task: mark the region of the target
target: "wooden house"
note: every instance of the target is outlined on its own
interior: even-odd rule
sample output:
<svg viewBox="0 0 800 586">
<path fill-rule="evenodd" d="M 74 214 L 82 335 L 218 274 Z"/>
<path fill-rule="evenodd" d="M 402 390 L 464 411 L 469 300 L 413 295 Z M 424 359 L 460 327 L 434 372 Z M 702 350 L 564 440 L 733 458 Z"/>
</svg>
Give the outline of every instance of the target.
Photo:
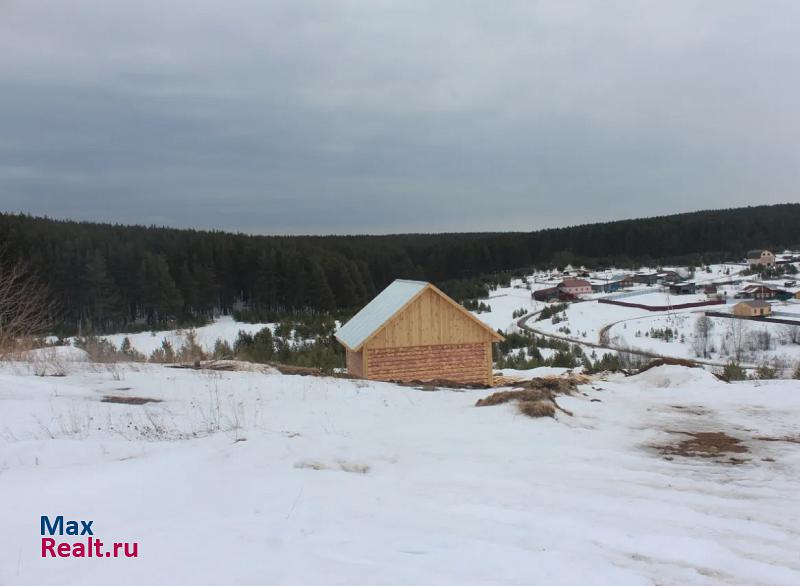
<svg viewBox="0 0 800 586">
<path fill-rule="evenodd" d="M 751 268 L 757 269 L 761 267 L 771 267 L 775 265 L 775 255 L 769 250 L 756 249 L 748 251 L 746 256 L 748 264 Z"/>
<path fill-rule="evenodd" d="M 430 283 L 397 279 L 337 331 L 336 338 L 346 349 L 347 372 L 365 379 L 392 381 L 420 381 L 443 380 L 462 383 L 492 385 L 492 343 L 505 339 L 475 316 Z"/>
<path fill-rule="evenodd" d="M 695 283 L 691 282 L 680 282 L 676 283 L 669 284 L 669 293 L 672 295 L 690 295 L 696 293 L 696 287 Z"/>
<path fill-rule="evenodd" d="M 658 274 L 654 272 L 652 273 L 637 273 L 631 276 L 634 283 L 649 285 L 653 285 L 657 283 L 658 279 Z"/>
<path fill-rule="evenodd" d="M 762 300 L 747 300 L 736 304 L 733 308 L 733 314 L 737 316 L 746 317 L 752 317 L 769 316 L 771 313 L 771 305 Z"/>
</svg>

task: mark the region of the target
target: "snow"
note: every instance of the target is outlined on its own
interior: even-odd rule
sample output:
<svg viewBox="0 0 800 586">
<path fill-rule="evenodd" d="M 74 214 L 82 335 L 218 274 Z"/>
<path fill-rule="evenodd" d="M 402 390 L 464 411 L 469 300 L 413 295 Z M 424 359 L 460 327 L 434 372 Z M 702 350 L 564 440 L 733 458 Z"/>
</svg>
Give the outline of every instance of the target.
<svg viewBox="0 0 800 586">
<path fill-rule="evenodd" d="M 608 330 L 608 338 L 613 346 L 645 350 L 666 356 L 690 359 L 698 358 L 693 346 L 697 319 L 705 315 L 704 311 L 691 311 L 685 310 L 674 314 L 658 313 L 638 318 L 633 318 L 616 323 Z M 757 332 L 768 332 L 771 337 L 770 349 L 747 349 L 744 362 L 754 365 L 759 365 L 767 361 L 778 359 L 784 361 L 791 369 L 800 359 L 800 344 L 792 343 L 788 334 L 790 328 L 800 327 L 766 322 L 744 321 L 739 323 L 743 330 L 746 343 Z M 711 329 L 708 346 L 712 360 L 727 362 L 733 349 L 730 339 L 731 333 L 730 328 L 735 322 L 729 318 L 710 317 Z M 670 342 L 645 335 L 652 329 L 659 330 L 669 328 L 677 332 L 677 337 Z M 680 341 L 681 334 L 685 341 Z"/>
<path fill-rule="evenodd" d="M 683 295 L 671 295 L 667 292 L 651 292 L 620 299 L 621 302 L 635 303 L 650 306 L 666 306 L 709 301 L 709 297 L 705 294 Z"/>
<path fill-rule="evenodd" d="M 700 368 L 693 369 L 672 365 L 662 365 L 648 370 L 636 376 L 626 380 L 625 383 L 644 388 L 652 387 L 659 388 L 674 388 L 700 384 L 713 388 L 726 384 L 720 381 L 712 374 Z"/>
<path fill-rule="evenodd" d="M 206 326 L 202 326 L 194 329 L 197 343 L 207 352 L 213 351 L 215 343 L 219 339 L 226 341 L 232 345 L 236 341 L 239 331 L 244 331 L 253 334 L 267 327 L 273 328 L 274 324 L 261 323 L 255 324 L 238 322 L 229 316 L 223 316 Z M 115 334 L 101 337 L 111 341 L 118 349 L 126 336 L 135 349 L 147 356 L 157 349 L 161 347 L 163 339 L 167 339 L 175 349 L 180 348 L 184 343 L 188 329 L 180 329 L 166 331 L 133 333 L 129 334 Z"/>
<path fill-rule="evenodd" d="M 571 370 L 576 373 L 579 369 L 571 369 L 556 367 L 538 367 L 524 370 L 506 368 L 496 371 L 506 377 L 523 380 L 527 380 L 538 377 L 559 376 L 563 375 Z M 539 349 L 543 354 L 550 349 L 546 348 Z"/>
<path fill-rule="evenodd" d="M 559 413 L 556 419 L 528 419 L 510 405 L 476 408 L 474 402 L 491 391 L 470 390 L 429 392 L 382 383 L 258 373 L 175 370 L 156 365 L 133 365 L 105 371 L 102 365 L 74 363 L 64 378 L 25 376 L 9 365 L 0 366 L 0 488 L 4 529 L 0 536 L 0 585 L 278 584 L 465 585 L 478 584 L 799 584 L 800 569 L 797 565 L 800 463 L 797 444 L 755 439 L 796 434 L 800 395 L 793 380 L 724 385 L 697 369 L 663 367 L 638 376 L 582 386 L 582 394 L 558 399 L 574 416 Z M 94 521 L 95 536 L 107 541 L 139 541 L 139 559 L 40 559 L 39 516 L 59 514 Z M 664 457 L 652 446 L 682 439 L 672 431 L 722 431 L 742 439 L 750 450 L 739 465 L 722 464 L 714 458 Z M 104 395 L 152 397 L 163 401 L 140 406 L 99 402 Z"/>
<path fill-rule="evenodd" d="M 527 309 L 530 314 L 546 306 L 532 299 L 531 291 L 526 288 L 519 287 L 501 287 L 493 290 L 488 299 L 479 300 L 491 306 L 491 311 L 479 313 L 473 312 L 476 317 L 488 325 L 494 330 L 500 330 L 506 332 L 515 330 L 517 318 L 513 318 L 513 312 L 520 309 Z"/>
</svg>

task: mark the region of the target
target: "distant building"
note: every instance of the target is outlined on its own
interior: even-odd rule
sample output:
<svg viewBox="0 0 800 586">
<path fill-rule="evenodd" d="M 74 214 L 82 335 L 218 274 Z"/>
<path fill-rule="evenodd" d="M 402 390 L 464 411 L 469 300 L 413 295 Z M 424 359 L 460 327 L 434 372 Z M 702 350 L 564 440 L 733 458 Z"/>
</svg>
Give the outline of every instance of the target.
<svg viewBox="0 0 800 586">
<path fill-rule="evenodd" d="M 758 317 L 769 316 L 771 313 L 771 306 L 766 302 L 762 300 L 747 300 L 736 304 L 733 308 L 733 314 L 742 317 Z"/>
<path fill-rule="evenodd" d="M 678 283 L 673 283 L 669 285 L 669 290 L 670 294 L 675 295 L 688 295 L 696 293 L 696 287 L 695 283 L 691 282 L 680 282 Z"/>
<path fill-rule="evenodd" d="M 592 280 L 591 285 L 592 291 L 601 293 L 606 292 L 614 292 L 620 289 L 620 281 L 604 280 Z"/>
<path fill-rule="evenodd" d="M 575 296 L 591 293 L 592 291 L 592 287 L 589 281 L 582 279 L 566 278 L 556 287 L 561 291 L 570 295 Z"/>
<path fill-rule="evenodd" d="M 532 295 L 534 300 L 545 302 L 556 300 L 571 300 L 573 297 L 565 292 L 560 291 L 557 287 L 549 287 L 546 288 L 535 290 Z"/>
<path fill-rule="evenodd" d="M 620 288 L 629 288 L 631 287 L 636 283 L 631 275 L 622 275 L 619 281 Z"/>
<path fill-rule="evenodd" d="M 631 276 L 634 283 L 644 284 L 649 285 L 653 285 L 657 283 L 658 279 L 658 273 L 652 272 L 654 273 L 637 273 Z"/>
<path fill-rule="evenodd" d="M 657 275 L 657 279 L 662 282 L 667 283 L 676 283 L 682 281 L 683 277 L 675 271 L 667 270 Z"/>
<path fill-rule="evenodd" d="M 777 297 L 780 291 L 764 285 L 751 284 L 745 287 L 740 293 L 742 296 L 757 299 L 773 299 Z"/>
<path fill-rule="evenodd" d="M 757 249 L 748 251 L 747 258 L 748 265 L 752 268 L 767 267 L 773 267 L 775 264 L 775 255 L 770 251 Z"/>
</svg>

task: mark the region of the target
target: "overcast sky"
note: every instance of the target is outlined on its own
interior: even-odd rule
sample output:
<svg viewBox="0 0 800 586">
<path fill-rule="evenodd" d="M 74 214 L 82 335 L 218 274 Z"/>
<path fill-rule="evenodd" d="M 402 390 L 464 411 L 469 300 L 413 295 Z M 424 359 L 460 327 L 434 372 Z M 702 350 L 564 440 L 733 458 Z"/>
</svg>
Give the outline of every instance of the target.
<svg viewBox="0 0 800 586">
<path fill-rule="evenodd" d="M 228 229 L 259 233 L 374 233 L 420 231 L 522 230 L 692 210 L 800 200 L 800 8 L 798 0 L 513 1 L 418 0 L 0 0 L 0 210 L 77 219 Z"/>
</svg>

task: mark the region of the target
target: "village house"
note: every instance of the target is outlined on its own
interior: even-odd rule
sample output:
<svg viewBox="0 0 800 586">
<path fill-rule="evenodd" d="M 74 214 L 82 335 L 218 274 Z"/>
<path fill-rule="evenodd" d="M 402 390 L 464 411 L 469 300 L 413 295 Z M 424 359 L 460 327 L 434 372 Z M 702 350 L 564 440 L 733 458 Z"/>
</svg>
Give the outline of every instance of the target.
<svg viewBox="0 0 800 586">
<path fill-rule="evenodd" d="M 779 293 L 779 290 L 760 284 L 750 284 L 743 289 L 737 297 L 741 296 L 756 299 L 773 299 L 777 297 Z"/>
<path fill-rule="evenodd" d="M 538 301 L 547 302 L 560 298 L 559 292 L 560 293 L 557 287 L 549 287 L 547 288 L 540 289 L 533 291 L 532 295 L 533 299 Z"/>
<path fill-rule="evenodd" d="M 769 316 L 771 313 L 771 305 L 762 300 L 747 300 L 736 304 L 733 308 L 733 314 L 737 316 L 746 317 L 756 317 Z"/>
<path fill-rule="evenodd" d="M 655 285 L 658 280 L 658 273 L 653 272 L 651 273 L 637 273 L 631 276 L 634 283 L 649 285 Z"/>
<path fill-rule="evenodd" d="M 492 344 L 505 339 L 456 302 L 430 283 L 397 279 L 393 282 L 337 331 L 336 338 L 346 348 L 346 363 L 348 372 L 360 378 L 390 381 L 421 381 L 442 380 L 466 384 L 492 385 Z"/>
<path fill-rule="evenodd" d="M 695 294 L 696 290 L 696 285 L 692 282 L 677 282 L 669 285 L 669 290 L 670 294 L 675 295 L 686 295 Z"/>
<path fill-rule="evenodd" d="M 631 275 L 622 275 L 619 280 L 619 284 L 621 289 L 633 287 L 632 286 L 636 283 Z"/>
<path fill-rule="evenodd" d="M 592 292 L 599 293 L 608 293 L 617 291 L 620 287 L 620 281 L 601 280 L 595 279 L 590 281 Z"/>
<path fill-rule="evenodd" d="M 770 250 L 751 250 L 747 252 L 747 260 L 748 264 L 751 268 L 772 267 L 775 265 L 775 256 Z"/>
<path fill-rule="evenodd" d="M 683 277 L 675 271 L 671 270 L 667 270 L 657 274 L 657 281 L 664 283 L 676 283 L 682 281 Z"/>
<path fill-rule="evenodd" d="M 592 287 L 590 282 L 584 279 L 568 278 L 562 281 L 557 287 L 557 288 L 568 295 L 576 297 L 583 294 L 587 294 L 592 292 Z"/>
</svg>

